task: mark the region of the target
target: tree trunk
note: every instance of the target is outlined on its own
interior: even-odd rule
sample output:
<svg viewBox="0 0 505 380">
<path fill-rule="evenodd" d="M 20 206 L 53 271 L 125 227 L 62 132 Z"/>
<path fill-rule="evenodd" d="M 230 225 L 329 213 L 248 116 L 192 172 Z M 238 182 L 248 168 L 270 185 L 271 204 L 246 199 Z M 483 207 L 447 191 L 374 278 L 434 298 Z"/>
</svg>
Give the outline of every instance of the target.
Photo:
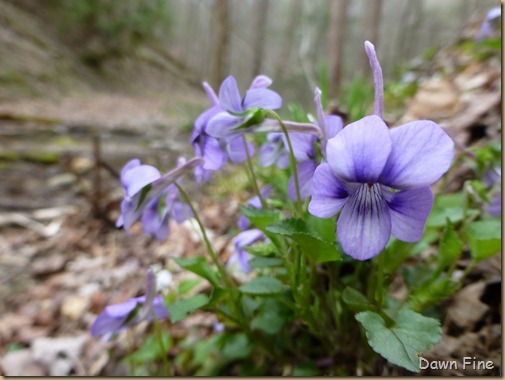
<svg viewBox="0 0 505 380">
<path fill-rule="evenodd" d="M 253 60 L 252 76 L 254 77 L 260 74 L 262 70 L 262 64 L 264 59 L 265 45 L 265 40 L 267 20 L 268 16 L 269 0 L 257 0 L 255 9 L 254 21 L 252 34 L 254 39 L 253 45 L 253 49 L 254 53 Z"/>
<path fill-rule="evenodd" d="M 302 0 L 291 0 L 291 9 L 289 13 L 289 23 L 285 30 L 285 34 L 283 38 L 283 42 L 281 45 L 281 49 L 282 49 L 279 53 L 277 60 L 276 74 L 275 75 L 276 81 L 280 81 L 285 75 L 287 71 L 286 69 L 291 60 L 292 53 L 295 40 L 295 36 L 297 28 L 300 24 L 301 20 L 300 19 L 302 15 Z"/>
<path fill-rule="evenodd" d="M 364 17 L 364 21 L 362 39 L 362 45 L 366 39 L 368 40 L 376 46 L 377 49 L 379 41 L 379 29 L 382 6 L 383 0 L 373 0 L 365 2 L 367 5 Z M 360 67 L 363 74 L 369 70 L 369 62 L 368 58 L 364 52 L 364 46 L 360 45 L 363 52 L 360 56 L 362 57 Z"/>
<path fill-rule="evenodd" d="M 332 0 L 330 7 L 330 20 L 327 50 L 329 66 L 329 78 L 330 82 L 329 87 L 329 97 L 334 99 L 337 95 L 340 87 L 343 67 L 343 53 L 346 31 L 346 24 L 348 0 Z"/>
<path fill-rule="evenodd" d="M 229 44 L 230 40 L 229 35 L 229 5 L 228 0 L 214 0 L 213 9 L 213 17 L 214 33 L 212 65 L 212 83 L 217 89 L 228 73 L 229 69 Z"/>
</svg>

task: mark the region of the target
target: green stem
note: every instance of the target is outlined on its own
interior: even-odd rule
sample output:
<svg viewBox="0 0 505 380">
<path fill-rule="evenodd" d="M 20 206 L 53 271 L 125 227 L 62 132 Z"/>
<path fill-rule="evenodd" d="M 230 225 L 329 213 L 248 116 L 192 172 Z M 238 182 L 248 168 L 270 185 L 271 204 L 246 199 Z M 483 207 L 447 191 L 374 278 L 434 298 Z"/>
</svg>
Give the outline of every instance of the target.
<svg viewBox="0 0 505 380">
<path fill-rule="evenodd" d="M 477 261 L 472 260 L 470 264 L 466 267 L 460 279 L 461 284 L 462 283 L 464 278 L 475 268 L 478 263 Z"/>
<path fill-rule="evenodd" d="M 130 352 L 132 352 L 134 347 L 133 337 L 131 332 L 129 329 L 126 334 L 127 336 L 127 340 L 128 344 L 130 347 Z M 134 357 L 131 355 L 129 355 L 129 363 L 131 368 L 131 372 L 134 374 L 136 374 L 136 366 Z"/>
<path fill-rule="evenodd" d="M 211 244 L 209 240 L 202 222 L 197 211 L 194 207 L 187 194 L 177 182 L 173 182 L 178 189 L 181 195 L 185 202 L 190 208 L 202 234 L 205 246 L 210 255 L 212 260 L 218 269 L 223 279 L 223 281 L 227 281 L 228 277 L 228 274 L 219 260 L 216 253 Z"/>
<path fill-rule="evenodd" d="M 300 192 L 299 180 L 296 165 L 296 160 L 294 156 L 294 151 L 290 139 L 289 134 L 285 125 L 281 119 L 276 113 L 272 111 L 268 111 L 268 114 L 272 116 L 279 124 L 286 138 L 288 146 L 288 151 L 290 159 L 290 162 L 293 173 L 296 195 L 297 199 L 296 204 L 297 210 L 301 216 L 302 214 L 301 206 L 302 204 Z"/>
<path fill-rule="evenodd" d="M 154 314 L 154 311 L 151 310 L 152 314 L 153 321 L 155 333 L 155 337 L 162 353 L 163 360 L 166 370 L 166 374 L 170 376 L 174 376 L 173 370 L 167 357 L 167 350 L 163 342 L 163 337 L 162 337 L 160 325 Z"/>
<path fill-rule="evenodd" d="M 235 311 L 240 320 L 245 322 L 245 318 L 240 303 L 240 296 L 236 284 L 225 269 L 219 259 L 209 240 L 202 222 L 197 211 L 194 207 L 187 194 L 177 182 L 174 182 L 184 200 L 189 206 L 200 229 L 206 248 L 210 255 L 212 260 L 218 269 L 225 286 L 231 291 L 231 298 L 229 304 L 230 308 Z"/>
<path fill-rule="evenodd" d="M 247 159 L 247 165 L 250 176 L 250 178 L 253 188 L 259 199 L 261 203 L 263 209 L 266 209 L 266 203 L 261 194 L 259 188 L 257 180 L 254 171 L 251 158 L 249 152 L 246 139 L 245 136 L 242 136 L 243 141 Z"/>
<path fill-rule="evenodd" d="M 383 304 L 383 297 L 384 275 L 384 267 L 385 255 L 382 251 L 379 255 L 378 259 L 377 274 L 377 284 L 375 297 L 376 297 L 377 304 L 379 308 L 382 308 Z"/>
</svg>

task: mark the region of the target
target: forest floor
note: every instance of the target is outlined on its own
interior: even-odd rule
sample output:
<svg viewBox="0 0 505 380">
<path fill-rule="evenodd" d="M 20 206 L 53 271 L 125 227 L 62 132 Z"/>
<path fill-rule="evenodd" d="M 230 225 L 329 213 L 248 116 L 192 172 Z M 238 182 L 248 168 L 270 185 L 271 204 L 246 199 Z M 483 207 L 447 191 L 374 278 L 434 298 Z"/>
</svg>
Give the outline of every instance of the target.
<svg viewBox="0 0 505 380">
<path fill-rule="evenodd" d="M 10 376 L 63 375 L 126 375 L 129 367 L 122 360 L 131 343 L 124 335 L 112 343 L 104 343 L 90 336 L 89 327 L 106 305 L 122 302 L 143 292 L 145 268 L 156 263 L 171 270 L 175 284 L 190 276 L 178 268 L 173 259 L 204 251 L 191 224 L 172 225 L 171 237 L 163 242 L 144 236 L 136 224 L 129 235 L 114 227 L 123 193 L 116 174 L 125 162 L 136 157 L 166 169 L 172 167 L 179 154 L 190 158 L 189 133 L 193 120 L 206 105 L 204 93 L 184 84 L 166 84 L 159 88 L 160 77 L 151 72 L 135 80 L 139 84 L 144 77 L 149 84 L 141 91 L 121 90 L 117 80 L 110 86 L 84 86 L 78 90 L 62 92 L 41 86 L 35 95 L 21 91 L 9 100 L 8 90 L 0 91 L 5 100 L 0 105 L 0 278 L 0 371 Z M 426 118 L 435 119 L 463 146 L 476 145 L 501 137 L 501 91 L 499 62 L 473 64 L 449 78 L 427 77 L 409 105 L 401 120 Z M 478 355 L 494 362 L 494 371 L 466 371 L 464 375 L 494 375 L 501 373 L 501 257 L 497 255 L 476 267 L 468 277 L 464 287 L 444 305 L 443 341 L 424 356 L 435 360 Z M 242 194 L 224 198 L 193 187 L 190 191 L 203 215 L 204 222 L 223 261 L 228 258 L 230 239 L 225 234 L 238 216 L 238 205 L 249 196 Z M 200 334 L 211 331 L 216 316 L 200 312 L 171 327 L 175 336 L 196 327 Z M 146 325 L 142 324 L 132 332 L 133 344 L 138 344 Z M 425 371 L 420 375 L 463 375 L 458 371 Z M 409 374 L 391 366 L 384 366 L 383 375 Z M 454 173 L 454 187 L 460 186 L 465 173 Z M 441 57 L 441 61 L 453 63 L 462 57 Z M 136 70 L 131 67 L 122 73 L 127 77 Z M 236 176 L 240 188 L 245 179 Z M 217 178 L 215 189 L 226 175 Z M 463 257 L 461 267 L 469 264 Z M 112 346 L 116 350 L 109 356 Z"/>
</svg>

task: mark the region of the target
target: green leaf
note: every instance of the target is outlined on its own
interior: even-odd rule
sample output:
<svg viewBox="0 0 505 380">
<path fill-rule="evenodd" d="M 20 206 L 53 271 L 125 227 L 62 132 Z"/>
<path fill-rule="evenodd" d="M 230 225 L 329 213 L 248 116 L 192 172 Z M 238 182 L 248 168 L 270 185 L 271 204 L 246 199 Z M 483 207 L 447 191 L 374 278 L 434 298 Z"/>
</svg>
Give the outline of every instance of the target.
<svg viewBox="0 0 505 380">
<path fill-rule="evenodd" d="M 143 364 L 147 362 L 152 362 L 163 357 L 166 353 L 161 348 L 160 343 L 152 334 L 146 338 L 138 349 L 134 352 L 126 357 L 127 362 L 132 360 L 138 364 Z M 162 332 L 161 339 L 164 349 L 168 349 L 172 346 L 172 341 L 170 335 Z"/>
<path fill-rule="evenodd" d="M 251 321 L 251 328 L 261 330 L 269 334 L 277 334 L 284 325 L 286 321 L 286 309 L 276 300 L 271 298 L 267 298 L 262 304 L 257 313 L 256 317 Z"/>
<path fill-rule="evenodd" d="M 271 277 L 265 276 L 255 278 L 248 282 L 240 286 L 239 290 L 243 293 L 249 294 L 262 295 L 277 294 L 282 292 L 284 288 L 283 284 L 278 279 Z"/>
<path fill-rule="evenodd" d="M 450 221 L 447 221 L 447 225 L 444 234 L 440 243 L 439 253 L 437 257 L 438 261 L 438 266 L 439 270 L 442 270 L 449 266 L 458 260 L 462 254 L 463 246 Z"/>
<path fill-rule="evenodd" d="M 267 237 L 278 247 L 282 246 L 281 239 L 267 230 L 267 226 L 278 222 L 281 220 L 281 216 L 278 212 L 271 210 L 256 209 L 256 208 L 249 206 L 245 207 L 240 205 L 241 212 L 254 226 L 264 232 Z"/>
<path fill-rule="evenodd" d="M 332 243 L 336 241 L 336 218 L 319 218 L 309 214 L 307 218 L 306 218 L 308 226 L 312 230 L 320 237 L 324 240 Z"/>
<path fill-rule="evenodd" d="M 228 335 L 226 339 L 221 350 L 221 354 L 228 360 L 233 360 L 245 358 L 249 356 L 252 350 L 252 346 L 248 339 L 247 335 L 244 333 L 238 333 L 229 336 Z"/>
<path fill-rule="evenodd" d="M 253 254 L 251 255 L 260 256 L 270 256 L 274 255 L 277 251 L 274 245 L 270 243 L 269 244 L 261 243 L 257 243 L 253 246 L 247 247 L 243 247 L 247 252 Z"/>
<path fill-rule="evenodd" d="M 218 287 L 219 285 L 218 275 L 216 271 L 212 269 L 204 257 L 198 256 L 200 257 L 184 258 L 178 258 L 174 259 L 177 264 L 183 268 L 192 272 L 208 280 L 213 286 Z"/>
<path fill-rule="evenodd" d="M 216 287 L 214 287 L 211 292 L 209 300 L 207 306 L 210 307 L 215 307 L 219 302 L 221 298 L 225 296 L 229 292 L 227 289 Z"/>
<path fill-rule="evenodd" d="M 298 243 L 303 253 L 309 257 L 314 259 L 316 263 L 340 260 L 340 256 L 339 252 L 334 244 L 323 240 L 313 231 L 309 227 L 305 221 L 301 219 L 293 219 L 286 219 L 276 224 L 268 226 L 267 230 L 273 233 L 285 236 L 290 238 L 297 243 Z"/>
<path fill-rule="evenodd" d="M 488 191 L 486 186 L 480 181 L 476 180 L 469 180 L 471 181 L 467 181 L 467 183 L 473 190 L 484 202 L 489 203 Z"/>
<path fill-rule="evenodd" d="M 444 274 L 438 276 L 432 281 L 426 282 L 413 289 L 408 301 L 411 309 L 417 312 L 421 312 L 445 299 L 449 298 L 453 294 L 460 289 L 461 283 Z"/>
<path fill-rule="evenodd" d="M 500 252 L 501 248 L 501 220 L 486 220 L 473 222 L 468 225 L 467 232 L 471 256 L 477 262 L 487 259 Z"/>
<path fill-rule="evenodd" d="M 248 296 L 243 296 L 242 299 L 242 303 L 243 309 L 246 314 L 246 316 L 252 316 L 253 312 L 258 309 L 261 303 L 259 300 Z"/>
<path fill-rule="evenodd" d="M 360 311 L 369 310 L 373 306 L 369 302 L 367 298 L 360 292 L 350 287 L 346 287 L 342 293 L 342 300 L 354 311 Z"/>
<path fill-rule="evenodd" d="M 253 257 L 249 262 L 250 267 L 253 268 L 277 267 L 283 265 L 283 261 L 282 260 L 278 258 L 258 257 Z"/>
<path fill-rule="evenodd" d="M 303 377 L 317 376 L 319 374 L 318 371 L 316 364 L 312 362 L 304 362 L 299 364 L 295 367 L 293 371 L 292 376 Z"/>
<path fill-rule="evenodd" d="M 462 192 L 457 193 L 440 195 L 435 199 L 434 206 L 427 220 L 426 225 L 428 227 L 444 227 L 448 218 L 453 223 L 457 223 L 462 221 L 464 217 L 465 194 Z M 474 215 L 477 211 L 471 209 L 467 211 L 467 215 L 470 216 Z"/>
<path fill-rule="evenodd" d="M 438 321 L 424 316 L 407 309 L 403 309 L 396 314 L 393 326 L 388 326 L 381 315 L 377 313 L 369 311 L 358 313 L 355 317 L 365 329 L 367 338 L 370 345 L 375 351 L 392 363 L 414 372 L 420 371 L 419 364 L 419 356 L 441 340 L 441 329 Z"/>
<path fill-rule="evenodd" d="M 203 294 L 199 294 L 195 296 L 187 299 L 180 299 L 169 305 L 168 304 L 169 315 L 171 322 L 174 323 L 178 322 L 184 319 L 196 310 L 208 304 L 209 298 Z"/>
<path fill-rule="evenodd" d="M 200 284 L 202 280 L 198 278 L 194 279 L 183 280 L 179 283 L 178 288 L 178 294 L 181 295 L 188 293 L 190 291 Z"/>
<path fill-rule="evenodd" d="M 246 206 L 240 206 L 241 213 L 253 224 L 259 229 L 263 231 L 263 232 L 267 232 L 266 227 L 271 224 L 276 223 L 281 220 L 281 215 L 277 212 L 270 210 L 257 209 L 253 207 L 249 206 L 245 207 Z"/>
</svg>

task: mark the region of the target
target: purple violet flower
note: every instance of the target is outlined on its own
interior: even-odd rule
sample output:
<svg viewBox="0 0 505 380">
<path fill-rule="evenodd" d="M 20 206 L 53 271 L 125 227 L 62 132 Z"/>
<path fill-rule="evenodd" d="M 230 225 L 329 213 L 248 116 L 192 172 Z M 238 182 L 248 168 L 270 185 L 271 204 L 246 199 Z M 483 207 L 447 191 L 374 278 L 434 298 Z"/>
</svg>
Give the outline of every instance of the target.
<svg viewBox="0 0 505 380">
<path fill-rule="evenodd" d="M 219 322 L 216 320 L 215 322 L 214 320 L 213 327 L 214 333 L 220 334 L 221 333 L 225 330 L 225 326 L 224 324 Z"/>
<path fill-rule="evenodd" d="M 438 180 L 450 167 L 453 157 L 454 142 L 436 123 L 427 120 L 413 121 L 389 130 L 382 118 L 382 93 L 376 89 L 382 89 L 382 75 L 373 45 L 366 40 L 365 46 L 374 74 L 376 94 L 374 111 L 375 115 L 367 116 L 347 126 L 333 138 L 329 139 L 326 152 L 328 161 L 318 166 L 315 172 L 312 198 L 309 204 L 309 212 L 317 217 L 326 218 L 332 217 L 341 210 L 336 231 L 340 243 L 345 253 L 358 260 L 366 260 L 377 256 L 386 245 L 391 234 L 403 241 L 412 242 L 418 241 L 422 236 L 425 222 L 433 205 L 433 195 L 429 186 Z"/>
<path fill-rule="evenodd" d="M 247 200 L 247 205 L 253 207 L 257 209 L 262 209 L 262 205 L 260 200 L 258 196 L 257 195 Z M 250 222 L 247 217 L 246 218 L 243 214 L 239 219 L 237 223 L 237 225 L 242 231 L 246 230 L 249 226 Z M 264 199 L 269 198 L 272 187 L 271 185 L 267 185 L 262 189 L 260 191 L 261 197 Z"/>
<path fill-rule="evenodd" d="M 249 273 L 251 269 L 249 265 L 250 255 L 244 248 L 251 245 L 256 242 L 265 238 L 265 236 L 261 230 L 257 229 L 249 229 L 251 230 L 246 230 L 240 233 L 232 239 L 234 246 L 233 253 L 230 257 L 227 264 L 228 266 L 232 266 L 236 263 L 239 269 L 246 273 Z"/>
<path fill-rule="evenodd" d="M 496 168 L 492 170 L 489 170 L 484 173 L 483 184 L 491 188 L 494 187 L 492 191 L 493 197 L 488 205 L 486 206 L 485 211 L 491 215 L 497 217 L 501 217 L 502 207 L 502 203 L 501 199 L 502 195 L 501 184 L 501 168 Z"/>
<path fill-rule="evenodd" d="M 135 221 L 139 219 L 146 207 L 166 189 L 185 173 L 192 170 L 203 162 L 202 158 L 195 157 L 174 169 L 162 175 L 155 167 L 148 165 L 141 165 L 140 159 L 134 159 L 128 162 L 123 168 L 121 172 L 121 182 L 125 190 L 123 201 L 121 203 L 121 214 L 116 223 L 117 228 L 123 226 L 125 230 L 129 230 Z"/>
<path fill-rule="evenodd" d="M 169 219 L 172 218 L 179 224 L 183 222 L 189 217 L 193 216 L 191 209 L 188 205 L 180 202 L 177 199 L 179 192 L 175 185 L 170 185 L 167 189 L 162 192 L 159 196 L 151 201 L 146 207 L 142 216 L 141 220 L 144 231 L 147 234 L 155 236 L 159 240 L 165 240 L 169 233 Z"/>
<path fill-rule="evenodd" d="M 243 162 L 247 159 L 247 155 L 243 141 L 240 136 L 221 140 L 211 136 L 207 132 L 207 126 L 210 120 L 216 115 L 225 111 L 219 104 L 219 99 L 209 84 L 204 81 L 203 85 L 212 107 L 202 113 L 195 121 L 195 127 L 192 133 L 191 142 L 194 148 L 195 156 L 204 158 L 203 164 L 195 168 L 195 178 L 198 183 L 209 180 L 213 172 L 219 170 L 227 161 L 229 156 L 232 162 L 237 163 Z M 254 153 L 254 147 L 248 141 L 247 148 L 251 157 Z"/>
<path fill-rule="evenodd" d="M 91 334 L 95 337 L 102 336 L 105 341 L 109 339 L 113 334 L 117 334 L 145 320 L 152 321 L 153 315 L 158 321 L 168 317 L 168 311 L 166 307 L 162 296 L 156 296 L 156 276 L 150 268 L 147 273 L 146 291 L 146 295 L 130 299 L 124 303 L 107 306 L 103 312 L 97 317 L 90 329 Z"/>
<path fill-rule="evenodd" d="M 269 167 L 275 163 L 278 168 L 283 169 L 287 169 L 289 166 L 289 155 L 287 150 L 284 145 L 283 140 L 283 133 L 268 133 L 266 137 L 267 141 L 261 146 L 258 157 L 259 159 L 259 163 L 264 167 Z"/>
<path fill-rule="evenodd" d="M 270 78 L 260 75 L 254 79 L 243 97 L 241 97 L 235 78 L 232 76 L 228 76 L 221 85 L 218 99 L 221 112 L 211 118 L 208 123 L 206 132 L 210 135 L 217 138 L 226 138 L 243 134 L 245 130 L 239 131 L 233 130 L 246 122 L 246 117 L 232 114 L 242 114 L 249 110 L 258 109 L 274 110 L 282 107 L 282 98 L 275 92 L 268 89 L 272 82 Z"/>
<path fill-rule="evenodd" d="M 488 11 L 479 31 L 475 37 L 475 40 L 478 42 L 482 41 L 487 38 L 494 36 L 496 32 L 499 28 L 499 20 L 501 17 L 501 7 L 495 7 Z"/>
<path fill-rule="evenodd" d="M 303 133 L 289 133 L 294 155 L 298 163 L 297 168 L 301 199 L 305 199 L 312 194 L 313 180 L 314 173 L 318 164 L 317 157 L 314 148 L 317 138 L 315 135 Z M 321 132 L 321 151 L 323 158 L 326 158 L 326 150 L 327 140 L 335 136 L 343 127 L 342 119 L 338 116 L 332 115 L 325 116 L 323 112 L 321 100 L 321 92 L 319 88 L 315 88 L 315 95 L 314 99 L 318 120 L 318 126 Z M 288 183 L 288 194 L 291 200 L 297 200 L 294 179 L 292 175 Z M 286 147 L 288 142 L 285 142 Z"/>
<path fill-rule="evenodd" d="M 195 156 L 204 158 L 203 163 L 195 168 L 195 178 L 198 183 L 209 180 L 213 172 L 219 170 L 227 161 L 227 157 L 223 145 L 215 138 L 208 135 L 205 131 L 208 121 L 222 110 L 218 103 L 218 98 L 214 91 L 208 83 L 204 82 L 203 85 L 212 107 L 202 113 L 195 121 L 195 126 L 191 138 L 191 144 L 193 145 Z"/>
</svg>

